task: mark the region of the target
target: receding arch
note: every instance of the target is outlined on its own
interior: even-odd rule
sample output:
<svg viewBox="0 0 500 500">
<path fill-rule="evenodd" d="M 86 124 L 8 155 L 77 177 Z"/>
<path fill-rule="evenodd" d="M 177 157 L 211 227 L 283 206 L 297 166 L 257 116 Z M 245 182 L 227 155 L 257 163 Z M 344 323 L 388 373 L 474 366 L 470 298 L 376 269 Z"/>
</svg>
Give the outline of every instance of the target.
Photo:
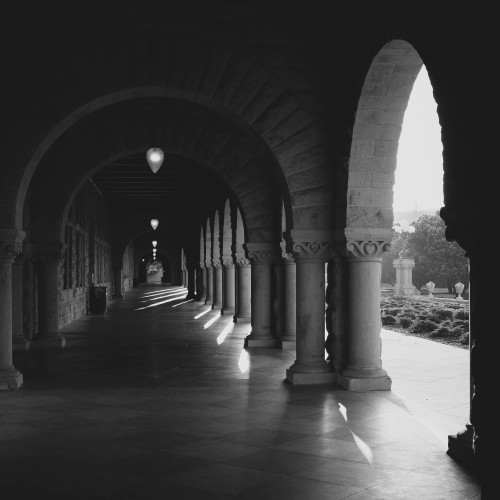
<svg viewBox="0 0 500 500">
<path fill-rule="evenodd" d="M 391 240 L 393 220 L 393 196 L 394 176 L 397 160 L 398 143 L 401 132 L 404 115 L 415 80 L 423 64 L 422 60 L 411 44 L 402 40 L 395 40 L 386 44 L 374 58 L 364 82 L 355 118 L 349 164 L 347 195 L 346 232 L 347 237 L 372 239 L 378 233 Z"/>
</svg>

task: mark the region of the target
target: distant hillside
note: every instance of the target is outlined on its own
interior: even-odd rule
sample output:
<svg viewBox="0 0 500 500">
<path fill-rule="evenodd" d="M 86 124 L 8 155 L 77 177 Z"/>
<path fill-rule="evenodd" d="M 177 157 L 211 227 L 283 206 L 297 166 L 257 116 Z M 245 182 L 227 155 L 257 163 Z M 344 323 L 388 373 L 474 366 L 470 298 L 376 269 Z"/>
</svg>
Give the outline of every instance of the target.
<svg viewBox="0 0 500 500">
<path fill-rule="evenodd" d="M 403 211 L 399 212 L 395 211 L 394 214 L 394 224 L 395 224 L 402 220 L 406 220 L 410 223 L 415 222 L 420 216 L 425 215 L 435 215 L 440 209 L 432 209 L 430 210 L 421 210 Z"/>
</svg>

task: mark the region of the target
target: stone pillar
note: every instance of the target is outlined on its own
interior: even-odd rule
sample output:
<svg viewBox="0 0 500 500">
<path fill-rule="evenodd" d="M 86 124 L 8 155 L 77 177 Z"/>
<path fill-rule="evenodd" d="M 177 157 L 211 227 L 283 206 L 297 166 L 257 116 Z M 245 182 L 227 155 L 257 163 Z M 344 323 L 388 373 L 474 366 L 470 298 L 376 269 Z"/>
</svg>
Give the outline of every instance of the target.
<svg viewBox="0 0 500 500">
<path fill-rule="evenodd" d="M 114 299 L 123 299 L 122 290 L 122 265 L 121 263 L 119 264 L 114 264 L 113 267 L 113 275 L 114 289 L 114 293 L 112 297 Z"/>
<path fill-rule="evenodd" d="M 292 231 L 293 253 L 296 263 L 296 362 L 287 370 L 286 379 L 293 384 L 312 384 L 335 383 L 336 375 L 325 358 L 325 262 L 333 256 L 333 247 L 329 241 L 297 241 L 297 236 L 301 236 L 299 231 Z M 308 237 L 315 236 L 308 233 Z M 324 236 L 320 232 L 319 237 Z"/>
<path fill-rule="evenodd" d="M 222 314 L 234 314 L 235 310 L 235 267 L 232 256 L 222 256 L 223 270 L 223 277 L 224 281 L 223 294 L 223 303 Z"/>
<path fill-rule="evenodd" d="M 194 266 L 189 265 L 187 268 L 186 272 L 187 276 L 187 284 L 186 286 L 188 291 L 187 292 L 186 299 L 189 300 L 194 299 L 196 298 L 195 291 L 195 270 Z"/>
<path fill-rule="evenodd" d="M 213 290 L 214 286 L 213 281 L 213 269 L 211 265 L 211 263 L 205 263 L 206 270 L 207 276 L 206 297 L 205 304 L 207 304 L 211 305 L 213 301 Z"/>
<path fill-rule="evenodd" d="M 22 242 L 25 236 L 24 232 L 11 229 L 0 229 L 0 390 L 18 389 L 23 383 L 23 375 L 13 366 L 12 347 L 12 265 L 16 257 L 20 254 L 22 247 Z"/>
<path fill-rule="evenodd" d="M 199 295 L 198 300 L 203 301 L 207 300 L 206 299 L 207 285 L 207 269 L 204 262 L 200 262 L 200 282 L 201 288 L 199 291 Z"/>
<path fill-rule="evenodd" d="M 401 258 L 393 260 L 393 266 L 396 271 L 396 283 L 394 287 L 394 296 L 413 295 L 415 291 L 415 287 L 412 283 L 412 269 L 415 265 L 414 259 L 409 258 Z"/>
<path fill-rule="evenodd" d="M 219 262 L 213 262 L 213 298 L 212 309 L 222 309 L 223 278 L 222 273 L 222 264 Z"/>
<path fill-rule="evenodd" d="M 245 256 L 235 255 L 236 269 L 236 284 L 237 288 L 236 301 L 236 311 L 232 321 L 239 323 L 247 323 L 251 321 L 251 263 Z"/>
<path fill-rule="evenodd" d="M 38 333 L 32 343 L 32 348 L 39 348 L 43 349 L 60 348 L 65 346 L 66 342 L 65 338 L 60 335 L 59 328 L 59 273 L 60 265 L 64 255 L 64 246 L 60 243 L 52 243 L 54 244 L 34 245 L 34 250 L 35 258 L 38 263 Z"/>
<path fill-rule="evenodd" d="M 24 258 L 21 257 L 16 259 L 12 267 L 12 347 L 14 351 L 25 351 L 29 349 L 32 343 L 24 336 L 23 307 L 23 274 Z"/>
<path fill-rule="evenodd" d="M 282 242 L 282 253 L 283 279 L 283 286 L 282 290 L 283 296 L 283 328 L 281 338 L 282 344 L 282 348 L 296 348 L 296 264 L 291 254 L 286 252 L 286 245 Z"/>
<path fill-rule="evenodd" d="M 272 264 L 277 258 L 277 253 L 273 244 L 267 243 L 247 243 L 245 245 L 251 264 L 251 321 L 252 329 L 250 334 L 245 338 L 245 347 L 275 347 L 279 345 L 278 340 L 272 335 L 271 326 L 271 282 Z"/>
<path fill-rule="evenodd" d="M 381 326 L 380 300 L 381 260 L 382 252 L 390 250 L 390 242 L 383 240 L 348 240 L 347 249 L 350 254 L 348 259 L 349 281 L 348 287 L 349 291 L 349 354 L 347 367 L 337 379 L 338 384 L 351 391 L 390 390 L 392 381 L 382 367 L 381 356 L 381 340 L 380 336 Z"/>
</svg>

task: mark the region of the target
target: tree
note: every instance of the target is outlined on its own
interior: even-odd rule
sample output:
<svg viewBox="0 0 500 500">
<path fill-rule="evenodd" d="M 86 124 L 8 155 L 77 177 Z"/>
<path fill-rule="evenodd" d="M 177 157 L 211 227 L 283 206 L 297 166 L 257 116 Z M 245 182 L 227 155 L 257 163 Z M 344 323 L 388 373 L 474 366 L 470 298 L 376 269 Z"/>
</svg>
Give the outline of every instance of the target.
<svg viewBox="0 0 500 500">
<path fill-rule="evenodd" d="M 460 281 L 468 288 L 469 284 L 468 271 L 468 261 L 462 248 L 456 242 L 448 242 L 445 237 L 445 225 L 439 214 L 434 215 L 423 215 L 414 223 L 415 232 L 409 235 L 408 245 L 415 260 L 415 267 L 413 271 L 414 284 L 419 288 L 430 280 L 434 282 L 439 287 L 447 287 L 450 294 L 454 292 L 454 284 Z"/>
</svg>

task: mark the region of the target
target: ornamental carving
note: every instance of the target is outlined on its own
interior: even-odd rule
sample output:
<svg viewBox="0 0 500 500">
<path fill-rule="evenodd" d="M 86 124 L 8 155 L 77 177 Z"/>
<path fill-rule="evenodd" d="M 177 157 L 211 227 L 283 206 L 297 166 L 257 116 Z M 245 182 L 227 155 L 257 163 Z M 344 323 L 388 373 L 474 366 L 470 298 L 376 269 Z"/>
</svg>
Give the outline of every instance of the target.
<svg viewBox="0 0 500 500">
<path fill-rule="evenodd" d="M 281 241 L 280 245 L 281 249 L 281 257 L 284 264 L 291 264 L 295 263 L 293 255 L 291 253 L 287 252 L 286 243 Z"/>
<path fill-rule="evenodd" d="M 347 240 L 346 247 L 351 257 L 353 256 L 357 258 L 381 258 L 382 254 L 389 251 L 391 247 L 391 242 L 384 240 Z"/>
<path fill-rule="evenodd" d="M 0 262 L 13 262 L 21 254 L 22 248 L 22 241 L 12 240 L 5 241 L 0 241 Z"/>
<path fill-rule="evenodd" d="M 237 267 L 242 268 L 246 268 L 251 267 L 251 263 L 249 259 L 248 259 L 244 256 L 235 256 L 235 262 Z"/>
<path fill-rule="evenodd" d="M 253 263 L 262 263 L 275 262 L 277 259 L 277 253 L 273 250 L 261 250 L 255 249 L 248 251 L 249 260 Z"/>
<path fill-rule="evenodd" d="M 232 256 L 222 256 L 222 264 L 224 268 L 233 268 L 235 267 L 234 262 Z"/>
<path fill-rule="evenodd" d="M 222 269 L 222 263 L 219 261 L 212 261 L 212 267 L 215 269 Z"/>
<path fill-rule="evenodd" d="M 332 242 L 293 242 L 293 256 L 296 261 L 325 262 L 332 258 L 335 254 L 334 247 Z"/>
</svg>

